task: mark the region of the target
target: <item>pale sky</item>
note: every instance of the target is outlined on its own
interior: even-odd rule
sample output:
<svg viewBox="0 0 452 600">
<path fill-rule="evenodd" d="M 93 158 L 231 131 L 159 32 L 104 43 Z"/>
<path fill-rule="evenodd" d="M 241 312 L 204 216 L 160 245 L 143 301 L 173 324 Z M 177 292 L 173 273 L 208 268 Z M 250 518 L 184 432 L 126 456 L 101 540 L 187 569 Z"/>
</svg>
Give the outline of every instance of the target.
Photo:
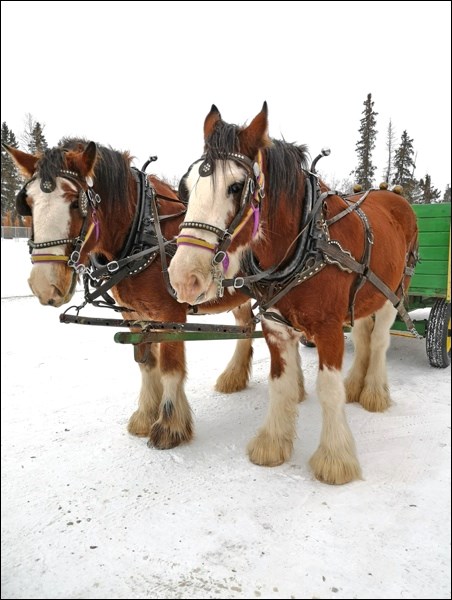
<svg viewBox="0 0 452 600">
<path fill-rule="evenodd" d="M 270 136 L 308 145 L 312 158 L 326 145 L 333 153 L 318 165 L 323 175 L 340 180 L 347 177 L 358 161 L 355 150 L 364 100 L 372 92 L 378 132 L 373 158 L 379 183 L 387 160 L 386 135 L 390 118 L 395 129 L 397 146 L 404 129 L 413 140 L 417 158 L 416 178 L 431 174 L 433 185 L 443 191 L 450 181 L 451 145 L 451 63 L 450 2 L 169 2 L 28 2 L 2 1 L 2 88 L 1 117 L 18 137 L 23 133 L 27 112 L 43 125 L 47 141 L 52 147 L 63 136 L 80 136 L 120 150 L 130 150 L 140 168 L 149 155 L 159 155 L 151 171 L 171 179 L 181 177 L 191 163 L 201 155 L 203 146 L 203 122 L 213 102 L 227 122 L 242 124 L 251 120 L 260 110 L 264 100 L 268 101 Z"/>
</svg>

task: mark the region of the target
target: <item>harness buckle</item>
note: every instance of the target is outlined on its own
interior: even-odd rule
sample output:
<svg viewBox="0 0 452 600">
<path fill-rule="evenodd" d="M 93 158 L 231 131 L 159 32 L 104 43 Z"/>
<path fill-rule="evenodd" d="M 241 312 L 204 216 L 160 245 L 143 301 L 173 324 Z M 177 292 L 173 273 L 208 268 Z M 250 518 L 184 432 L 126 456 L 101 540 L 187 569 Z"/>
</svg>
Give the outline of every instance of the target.
<svg viewBox="0 0 452 600">
<path fill-rule="evenodd" d="M 119 270 L 119 263 L 116 261 L 110 261 L 106 266 L 109 273 L 113 273 Z"/>
<path fill-rule="evenodd" d="M 226 257 L 226 251 L 222 250 L 219 250 L 214 256 L 212 260 L 213 266 L 217 267 L 216 266 L 223 262 L 223 261 Z"/>
<path fill-rule="evenodd" d="M 243 287 L 245 283 L 245 281 L 244 277 L 236 277 L 233 282 L 233 286 L 235 289 L 239 289 Z"/>
<path fill-rule="evenodd" d="M 85 265 L 81 264 L 77 264 L 79 265 L 74 265 L 74 267 L 73 267 L 77 274 L 78 275 L 83 276 L 86 270 L 86 269 Z"/>
<path fill-rule="evenodd" d="M 76 250 L 74 250 L 71 254 L 71 255 L 67 263 L 69 267 L 73 267 L 76 271 L 77 269 L 77 264 L 80 258 L 80 252 Z"/>
<path fill-rule="evenodd" d="M 101 199 L 98 193 L 94 192 L 91 188 L 88 188 L 87 192 L 90 203 L 93 208 L 96 204 L 100 204 L 101 200 Z"/>
</svg>

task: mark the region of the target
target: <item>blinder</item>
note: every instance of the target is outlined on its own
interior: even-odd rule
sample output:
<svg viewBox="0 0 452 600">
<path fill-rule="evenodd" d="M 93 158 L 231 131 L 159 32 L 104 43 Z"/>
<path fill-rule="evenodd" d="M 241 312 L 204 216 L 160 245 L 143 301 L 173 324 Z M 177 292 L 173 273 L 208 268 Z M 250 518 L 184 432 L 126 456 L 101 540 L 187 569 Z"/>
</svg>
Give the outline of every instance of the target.
<svg viewBox="0 0 452 600">
<path fill-rule="evenodd" d="M 16 209 L 17 213 L 21 216 L 31 216 L 32 214 L 31 209 L 26 201 L 27 193 L 26 188 L 28 184 L 31 180 L 29 180 L 21 189 L 16 196 Z"/>
</svg>

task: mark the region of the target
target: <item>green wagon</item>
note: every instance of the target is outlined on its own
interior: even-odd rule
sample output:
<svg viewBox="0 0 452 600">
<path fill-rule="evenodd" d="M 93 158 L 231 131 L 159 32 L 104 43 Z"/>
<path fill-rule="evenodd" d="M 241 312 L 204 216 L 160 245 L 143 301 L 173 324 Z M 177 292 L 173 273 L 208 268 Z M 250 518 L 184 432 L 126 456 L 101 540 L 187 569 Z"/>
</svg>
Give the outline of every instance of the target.
<svg viewBox="0 0 452 600">
<path fill-rule="evenodd" d="M 408 311 L 425 308 L 431 308 L 428 318 L 416 319 L 415 314 L 413 319 L 417 332 L 426 339 L 426 351 L 429 362 L 434 367 L 445 368 L 450 365 L 451 341 L 450 268 L 450 233 L 451 203 L 438 204 L 412 205 L 417 217 L 419 230 L 419 249 L 420 261 L 417 265 L 410 285 L 408 299 Z M 402 335 L 411 335 L 406 329 L 403 321 L 397 319 L 393 327 L 393 333 L 398 333 Z"/>
</svg>

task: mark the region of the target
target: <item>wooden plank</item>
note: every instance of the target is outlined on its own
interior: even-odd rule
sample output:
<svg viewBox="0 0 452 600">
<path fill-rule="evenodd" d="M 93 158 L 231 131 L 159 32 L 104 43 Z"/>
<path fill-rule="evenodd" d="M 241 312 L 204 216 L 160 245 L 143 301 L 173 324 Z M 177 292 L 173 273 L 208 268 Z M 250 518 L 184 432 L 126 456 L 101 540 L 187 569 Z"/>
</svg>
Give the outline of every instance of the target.
<svg viewBox="0 0 452 600">
<path fill-rule="evenodd" d="M 433 246 L 444 247 L 449 248 L 449 240 L 450 234 L 449 230 L 442 232 L 427 232 L 423 233 L 421 229 L 419 236 L 419 244 L 422 249 L 425 246 Z"/>
<path fill-rule="evenodd" d="M 425 232 L 429 231 L 434 232 L 449 232 L 450 226 L 450 221 L 445 218 L 436 217 L 432 218 L 417 218 L 418 227 L 421 232 Z"/>
<path fill-rule="evenodd" d="M 419 251 L 421 261 L 430 261 L 435 260 L 444 261 L 448 262 L 449 252 L 448 247 L 444 246 L 441 247 L 437 246 L 422 246 Z"/>
<path fill-rule="evenodd" d="M 426 260 L 424 259 L 416 265 L 415 276 L 422 274 L 440 275 L 447 279 L 448 265 L 448 260 Z"/>
<path fill-rule="evenodd" d="M 411 206 L 418 217 L 448 217 L 450 220 L 451 214 L 451 203 L 441 203 L 437 204 L 415 204 Z"/>
<path fill-rule="evenodd" d="M 440 277 L 436 275 L 422 274 L 416 275 L 416 273 L 410 286 L 409 293 L 414 295 L 433 296 L 443 297 L 446 295 L 447 285 L 447 277 Z"/>
</svg>

